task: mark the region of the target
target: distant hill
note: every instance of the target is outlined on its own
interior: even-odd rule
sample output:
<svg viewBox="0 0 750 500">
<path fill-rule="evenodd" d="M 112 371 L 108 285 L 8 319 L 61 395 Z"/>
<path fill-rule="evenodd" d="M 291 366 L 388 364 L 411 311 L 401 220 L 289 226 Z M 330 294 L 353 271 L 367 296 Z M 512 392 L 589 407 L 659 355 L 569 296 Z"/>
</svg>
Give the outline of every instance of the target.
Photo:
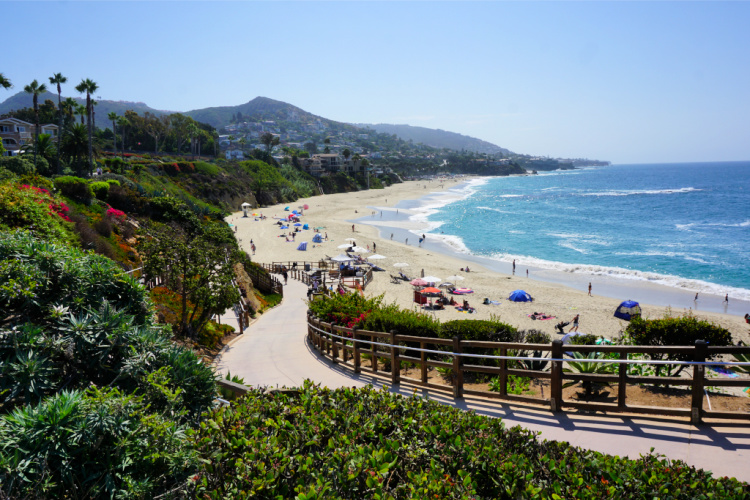
<svg viewBox="0 0 750 500">
<path fill-rule="evenodd" d="M 127 109 L 134 111 L 141 115 L 147 112 L 157 115 L 168 114 L 172 112 L 153 109 L 142 102 L 117 101 L 105 100 L 97 100 L 97 104 L 95 110 L 97 121 L 97 126 L 106 126 L 106 115 L 113 111 L 122 117 Z M 19 92 L 0 103 L 0 115 L 13 110 L 19 110 L 25 108 L 31 108 L 33 105 L 32 95 L 24 92 Z M 48 99 L 57 104 L 58 98 L 56 93 L 48 92 L 39 96 L 38 102 L 41 104 Z M 85 104 L 85 97 L 76 96 L 72 96 L 75 100 L 81 104 Z M 65 100 L 66 96 L 63 95 L 62 99 Z"/>
<path fill-rule="evenodd" d="M 290 104 L 265 97 L 259 96 L 244 104 L 233 106 L 210 107 L 183 112 L 197 121 L 210 124 L 218 129 L 229 124 L 240 114 L 243 120 L 254 121 L 273 120 L 279 122 L 297 122 L 308 123 L 320 120 L 329 130 L 353 130 L 367 128 L 380 133 L 395 134 L 403 140 L 420 143 L 437 148 L 444 148 L 494 154 L 498 153 L 511 154 L 509 150 L 479 139 L 448 131 L 405 125 L 376 124 L 378 125 L 350 124 L 333 121 L 310 113 Z M 149 112 L 158 116 L 173 112 L 154 109 L 142 102 L 99 100 L 95 109 L 98 126 L 107 127 L 106 115 L 112 111 L 122 116 L 127 109 L 142 114 Z M 19 92 L 0 103 L 0 115 L 14 110 L 33 107 L 32 96 L 24 92 Z M 39 103 L 49 99 L 57 104 L 57 95 L 50 92 L 39 96 Z M 74 96 L 75 101 L 85 104 L 85 98 Z"/>
<path fill-rule="evenodd" d="M 184 113 L 197 121 L 210 124 L 218 129 L 231 123 L 234 116 L 241 112 L 242 120 L 255 121 L 267 120 L 282 121 L 309 121 L 318 119 L 327 123 L 334 123 L 329 120 L 314 115 L 290 104 L 265 97 L 258 96 L 245 104 L 234 106 L 211 107 L 189 111 Z"/>
<path fill-rule="evenodd" d="M 380 133 L 395 134 L 400 138 L 404 140 L 410 140 L 416 143 L 420 143 L 437 148 L 447 148 L 459 151 L 464 150 L 480 153 L 485 153 L 494 154 L 501 153 L 507 155 L 512 153 L 509 150 L 479 139 L 452 132 L 442 130 L 408 125 L 377 124 L 375 125 L 362 125 L 373 129 Z"/>
</svg>

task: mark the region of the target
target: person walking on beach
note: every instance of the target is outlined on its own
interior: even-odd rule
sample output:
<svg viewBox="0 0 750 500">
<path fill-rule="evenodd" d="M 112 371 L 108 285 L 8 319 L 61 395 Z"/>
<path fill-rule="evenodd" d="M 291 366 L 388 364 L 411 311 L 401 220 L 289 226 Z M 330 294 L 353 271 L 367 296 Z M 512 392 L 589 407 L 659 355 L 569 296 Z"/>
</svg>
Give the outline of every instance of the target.
<svg viewBox="0 0 750 500">
<path fill-rule="evenodd" d="M 725 297 L 724 301 L 727 305 L 728 303 L 728 294 L 726 294 Z"/>
<path fill-rule="evenodd" d="M 326 231 L 325 234 L 325 240 L 328 241 L 328 236 Z"/>
<path fill-rule="evenodd" d="M 526 270 L 526 275 L 527 279 L 529 275 L 529 272 L 527 268 Z"/>
<path fill-rule="evenodd" d="M 578 331 L 579 323 L 579 314 L 575 314 L 577 315 L 573 318 L 573 325 L 569 332 Z"/>
<path fill-rule="evenodd" d="M 393 239 L 394 234 L 392 233 L 391 232 L 390 239 L 390 240 L 394 240 Z"/>
<path fill-rule="evenodd" d="M 697 291 L 694 298 L 694 301 L 697 301 L 698 300 L 698 296 L 699 294 Z"/>
<path fill-rule="evenodd" d="M 405 244 L 408 245 L 408 238 L 405 239 Z"/>
<path fill-rule="evenodd" d="M 373 252 L 374 254 L 377 250 L 376 249 L 376 244 L 377 243 L 373 242 Z"/>
<path fill-rule="evenodd" d="M 254 256 L 256 252 L 256 247 L 254 243 L 251 243 L 251 247 L 252 253 Z"/>
<path fill-rule="evenodd" d="M 352 228 L 352 232 L 355 232 L 355 226 L 353 223 Z"/>
<path fill-rule="evenodd" d="M 591 282 L 589 282 L 588 287 L 588 295 L 591 296 L 592 296 L 592 286 Z"/>
<path fill-rule="evenodd" d="M 515 275 L 516 265 L 516 260 L 514 259 L 512 263 L 512 274 Z"/>
</svg>

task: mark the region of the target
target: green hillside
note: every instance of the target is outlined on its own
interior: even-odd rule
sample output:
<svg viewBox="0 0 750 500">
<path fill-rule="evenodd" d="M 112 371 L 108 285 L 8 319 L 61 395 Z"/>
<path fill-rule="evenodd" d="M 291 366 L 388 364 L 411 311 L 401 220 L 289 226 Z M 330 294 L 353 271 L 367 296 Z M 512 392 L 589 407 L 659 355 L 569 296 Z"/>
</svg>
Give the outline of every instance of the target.
<svg viewBox="0 0 750 500">
<path fill-rule="evenodd" d="M 363 125 L 381 133 L 395 134 L 400 138 L 407 141 L 411 141 L 440 149 L 447 148 L 459 151 L 464 150 L 479 153 L 511 155 L 511 151 L 488 142 L 472 137 L 439 129 L 433 129 L 408 125 L 380 124 L 373 125 Z"/>
</svg>

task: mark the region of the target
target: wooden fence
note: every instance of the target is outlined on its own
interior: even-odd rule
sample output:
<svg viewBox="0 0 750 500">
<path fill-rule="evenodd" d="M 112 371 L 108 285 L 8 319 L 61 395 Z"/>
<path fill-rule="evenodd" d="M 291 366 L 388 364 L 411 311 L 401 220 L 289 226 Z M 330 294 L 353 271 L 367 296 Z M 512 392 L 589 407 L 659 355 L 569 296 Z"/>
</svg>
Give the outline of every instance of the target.
<svg viewBox="0 0 750 500">
<path fill-rule="evenodd" d="M 283 286 L 278 279 L 251 266 L 246 266 L 245 269 L 252 282 L 254 287 L 266 293 L 277 293 L 283 297 Z M 264 264 L 257 264 L 264 269 L 268 270 Z"/>
<path fill-rule="evenodd" d="M 706 378 L 706 365 L 727 363 L 705 361 L 713 355 L 730 354 L 750 354 L 750 346 L 713 347 L 700 340 L 693 346 L 660 347 L 595 345 L 589 346 L 563 344 L 560 339 L 547 344 L 506 343 L 433 338 L 352 329 L 323 322 L 308 315 L 308 339 L 316 349 L 335 363 L 350 367 L 354 372 L 389 373 L 393 386 L 404 382 L 437 390 L 452 392 L 454 398 L 461 399 L 464 394 L 548 406 L 554 413 L 569 408 L 592 411 L 663 415 L 687 417 L 696 425 L 704 418 L 750 420 L 750 412 L 718 411 L 704 408 L 706 387 L 749 387 L 749 377 L 730 379 Z M 690 387 L 690 406 L 681 408 L 631 405 L 627 402 L 629 385 Z M 692 367 L 692 377 L 662 377 L 631 374 L 628 369 L 631 365 L 681 364 L 677 361 L 662 362 L 651 359 L 630 359 L 642 356 L 684 355 L 693 361 L 684 362 Z M 563 399 L 563 385 L 572 382 L 588 382 L 598 384 L 617 384 L 615 403 Z M 507 394 L 507 382 L 510 375 L 530 378 L 534 381 L 548 381 L 548 397 Z M 498 392 L 465 389 L 464 380 L 466 373 L 481 373 L 499 377 Z M 582 361 L 617 364 L 613 374 L 602 374 L 569 372 L 563 365 Z M 542 353 L 540 363 L 546 362 L 550 370 L 509 368 L 509 361 L 531 361 L 526 355 L 518 356 L 519 351 Z M 618 359 L 596 361 L 565 358 L 565 353 L 578 352 L 585 356 L 589 353 L 613 353 Z M 451 385 L 438 384 L 428 381 L 429 367 L 449 370 Z M 419 378 L 402 376 L 402 363 L 410 363 L 419 367 Z M 378 360 L 384 360 L 386 369 L 379 367 Z M 369 358 L 363 363 L 363 354 Z"/>
<path fill-rule="evenodd" d="M 317 276 L 319 284 L 324 288 L 331 284 L 339 283 L 351 288 L 364 290 L 369 283 L 373 280 L 373 271 L 371 268 L 363 272 L 361 276 L 344 276 L 340 275 L 337 263 L 329 261 L 322 260 L 317 262 L 305 261 L 294 261 L 266 263 L 258 264 L 270 273 L 280 274 L 282 271 L 282 267 L 286 267 L 288 273 L 291 278 L 296 279 L 308 285 L 312 284 L 313 281 Z"/>
</svg>

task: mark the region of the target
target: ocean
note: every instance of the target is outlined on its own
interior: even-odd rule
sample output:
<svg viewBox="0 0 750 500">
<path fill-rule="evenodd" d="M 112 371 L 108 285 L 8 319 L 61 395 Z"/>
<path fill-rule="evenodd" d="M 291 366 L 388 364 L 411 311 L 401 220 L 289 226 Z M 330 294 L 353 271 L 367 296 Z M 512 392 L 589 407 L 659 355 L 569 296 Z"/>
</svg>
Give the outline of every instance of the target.
<svg viewBox="0 0 750 500">
<path fill-rule="evenodd" d="M 541 173 L 537 175 L 474 179 L 453 189 L 397 205 L 411 210 L 412 233 L 427 232 L 429 241 L 440 241 L 445 250 L 504 264 L 500 269 L 507 271 L 509 263 L 516 260 L 519 273 L 530 267 L 538 278 L 564 282 L 575 276 L 579 281 L 606 278 L 608 283 L 653 283 L 692 296 L 695 292 L 721 297 L 728 293 L 731 301 L 750 301 L 750 162 L 618 165 Z"/>
</svg>

